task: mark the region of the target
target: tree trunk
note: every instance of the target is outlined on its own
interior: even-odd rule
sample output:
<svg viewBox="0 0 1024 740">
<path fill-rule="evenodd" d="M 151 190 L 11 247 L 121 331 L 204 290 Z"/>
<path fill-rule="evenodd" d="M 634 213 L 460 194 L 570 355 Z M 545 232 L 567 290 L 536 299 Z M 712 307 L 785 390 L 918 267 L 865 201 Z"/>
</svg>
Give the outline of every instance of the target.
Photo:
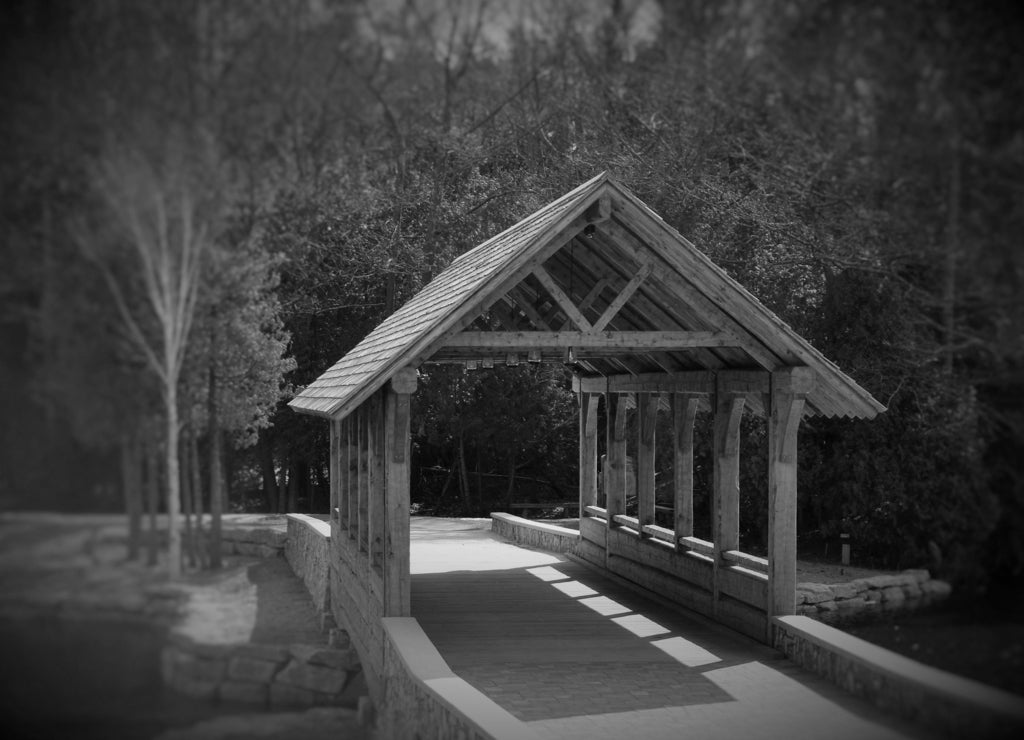
<svg viewBox="0 0 1024 740">
<path fill-rule="evenodd" d="M 482 474 L 482 445 L 478 445 L 475 463 L 476 487 L 476 499 L 475 512 L 472 516 L 478 516 L 482 514 L 483 510 L 483 487 L 482 483 L 483 479 Z"/>
<path fill-rule="evenodd" d="M 191 428 L 185 432 L 185 442 L 181 450 L 181 489 L 184 531 L 184 546 L 186 561 L 190 568 L 196 568 L 196 539 L 192 524 L 193 500 L 191 488 L 191 467 L 190 448 L 187 440 L 191 435 Z"/>
<path fill-rule="evenodd" d="M 167 440 L 166 453 L 167 499 L 166 503 L 168 524 L 169 548 L 168 575 L 172 579 L 178 579 L 181 575 L 182 564 L 181 559 L 180 502 L 179 433 L 177 402 L 177 390 L 176 381 L 168 384 L 166 391 L 167 418 L 166 435 Z"/>
<path fill-rule="evenodd" d="M 450 488 L 451 484 L 455 477 L 457 460 L 452 460 L 449 466 L 448 472 L 440 493 L 438 497 L 440 501 L 444 500 L 445 496 Z"/>
<path fill-rule="evenodd" d="M 159 490 L 159 477 L 156 445 L 153 438 L 146 439 L 144 456 L 146 465 L 145 478 L 145 497 L 146 511 L 148 515 L 147 566 L 155 566 L 158 561 L 158 545 L 157 514 Z"/>
<path fill-rule="evenodd" d="M 297 502 L 302 469 L 301 463 L 297 460 L 293 460 L 290 465 L 289 470 L 289 477 L 287 489 L 287 500 L 285 509 L 282 513 L 293 512 L 297 510 Z"/>
<path fill-rule="evenodd" d="M 208 414 L 210 454 L 210 512 L 211 516 L 210 533 L 210 568 L 217 569 L 222 566 L 222 528 L 223 488 L 222 453 L 222 437 L 217 412 L 216 389 L 216 371 L 211 365 L 209 376 Z"/>
<path fill-rule="evenodd" d="M 315 482 L 314 491 L 318 494 L 315 498 L 311 493 L 310 508 L 310 512 L 330 513 L 330 486 L 329 475 L 325 475 L 324 469 L 323 465 L 318 463 L 312 473 L 315 477 Z"/>
<path fill-rule="evenodd" d="M 463 509 L 465 517 L 471 515 L 472 508 L 471 499 L 471 493 L 465 456 L 465 448 L 462 430 L 460 429 L 458 454 L 459 462 L 459 474 L 460 486 L 463 502 Z"/>
<path fill-rule="evenodd" d="M 209 568 L 209 558 L 206 540 L 203 530 L 203 510 L 202 475 L 198 435 L 193 427 L 193 432 L 189 437 L 189 449 L 191 484 L 191 490 L 193 497 L 194 528 L 197 557 L 201 568 Z"/>
<path fill-rule="evenodd" d="M 133 561 L 139 558 L 141 546 L 141 538 L 143 499 L 142 470 L 142 452 L 138 435 L 125 435 L 121 441 L 122 483 L 127 517 L 127 536 L 128 560 Z"/>
<path fill-rule="evenodd" d="M 284 513 L 286 509 L 287 482 L 290 469 L 287 455 L 284 462 L 280 467 L 278 475 L 277 496 L 273 511 L 276 513 Z"/>
<path fill-rule="evenodd" d="M 515 447 L 511 446 L 509 451 L 508 458 L 508 485 L 506 490 L 505 503 L 505 510 L 510 512 L 515 488 L 516 468 L 516 460 Z"/>
<path fill-rule="evenodd" d="M 259 453 L 266 510 L 271 512 L 276 511 L 278 492 L 276 473 L 274 464 L 272 443 L 262 434 L 259 441 Z"/>
</svg>

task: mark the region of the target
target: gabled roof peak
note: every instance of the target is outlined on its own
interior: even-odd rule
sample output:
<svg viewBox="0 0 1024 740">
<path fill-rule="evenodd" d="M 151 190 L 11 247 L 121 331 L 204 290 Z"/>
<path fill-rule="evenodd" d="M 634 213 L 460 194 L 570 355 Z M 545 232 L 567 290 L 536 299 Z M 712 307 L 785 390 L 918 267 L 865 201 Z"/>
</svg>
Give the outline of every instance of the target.
<svg viewBox="0 0 1024 740">
<path fill-rule="evenodd" d="M 884 408 L 622 185 L 603 172 L 456 259 L 416 295 L 289 403 L 295 410 L 335 418 L 346 416 L 404 367 L 435 361 L 474 364 L 524 360 L 572 361 L 580 377 L 703 370 L 811 368 L 819 379 L 807 402 L 809 411 L 830 416 L 872 417 Z"/>
</svg>

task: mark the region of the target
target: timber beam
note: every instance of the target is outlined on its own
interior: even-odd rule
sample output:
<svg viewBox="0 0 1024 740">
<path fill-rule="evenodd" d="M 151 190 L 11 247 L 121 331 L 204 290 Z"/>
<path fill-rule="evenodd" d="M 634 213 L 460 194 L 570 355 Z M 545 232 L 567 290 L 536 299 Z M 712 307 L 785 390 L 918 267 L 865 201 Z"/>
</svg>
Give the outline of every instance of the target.
<svg viewBox="0 0 1024 740">
<path fill-rule="evenodd" d="M 520 349 L 571 348 L 583 350 L 614 350 L 620 352 L 687 349 L 699 347 L 719 347 L 734 344 L 730 336 L 716 332 L 657 331 L 578 331 L 478 332 L 465 331 L 451 337 L 444 346 L 447 353 L 483 349 Z"/>
<path fill-rule="evenodd" d="M 583 315 L 573 302 L 571 298 L 560 288 L 548 272 L 541 266 L 537 266 L 533 272 L 534 277 L 542 284 L 558 307 L 581 331 L 588 332 L 591 328 L 591 324 Z"/>
<path fill-rule="evenodd" d="M 668 373 L 627 374 L 598 377 L 578 377 L 573 379 L 573 390 L 577 392 L 594 393 L 642 393 L 646 392 L 695 394 L 709 396 L 717 391 L 735 394 L 763 394 L 768 392 L 771 386 L 770 373 L 758 370 L 723 370 L 719 371 L 680 371 Z"/>
</svg>

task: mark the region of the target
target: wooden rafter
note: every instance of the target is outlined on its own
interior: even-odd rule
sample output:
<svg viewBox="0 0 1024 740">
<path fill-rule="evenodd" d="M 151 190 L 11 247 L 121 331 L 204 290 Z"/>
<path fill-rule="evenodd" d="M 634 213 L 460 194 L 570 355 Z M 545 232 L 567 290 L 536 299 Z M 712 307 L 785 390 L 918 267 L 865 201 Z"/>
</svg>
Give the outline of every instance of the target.
<svg viewBox="0 0 1024 740">
<path fill-rule="evenodd" d="M 514 301 L 514 305 L 526 315 L 526 316 L 538 329 L 546 331 L 550 329 L 549 325 L 532 304 L 527 296 L 521 287 L 517 287 L 509 292 L 508 296 Z"/>
<path fill-rule="evenodd" d="M 680 303 L 664 295 L 663 291 L 657 284 L 657 280 L 660 276 L 656 260 L 648 260 L 652 267 L 651 276 L 637 290 L 626 305 L 622 307 L 617 316 L 617 323 L 628 321 L 636 324 L 642 320 L 650 321 L 664 328 L 676 327 L 695 331 L 716 329 L 720 328 L 703 321 L 694 314 L 680 311 Z M 694 359 L 702 368 L 717 369 L 727 366 L 716 351 L 723 348 L 696 348 L 691 354 Z M 607 258 L 615 270 L 622 268 L 610 253 Z M 636 257 L 645 253 L 637 252 Z"/>
<path fill-rule="evenodd" d="M 601 277 L 595 284 L 583 299 L 579 306 L 580 311 L 584 311 L 588 309 L 600 295 L 604 288 L 610 285 L 610 280 L 606 277 Z"/>
<path fill-rule="evenodd" d="M 583 315 L 569 297 L 555 282 L 548 272 L 541 266 L 537 266 L 532 273 L 541 283 L 561 309 L 581 331 L 587 331 L 592 328 L 590 323 Z"/>
<path fill-rule="evenodd" d="M 619 294 L 605 310 L 600 317 L 592 326 L 595 331 L 603 330 L 619 312 L 626 303 L 639 288 L 645 279 L 650 275 L 652 268 L 651 264 L 645 260 L 640 269 L 626 285 Z"/>
<path fill-rule="evenodd" d="M 678 297 L 686 301 L 694 310 L 708 321 L 713 321 L 724 330 L 729 331 L 737 341 L 736 345 L 743 349 L 760 364 L 767 369 L 774 370 L 783 363 L 760 342 L 751 336 L 737 320 L 704 294 L 690 286 L 681 278 L 681 274 L 670 270 L 665 272 L 663 279 Z M 645 250 L 640 240 L 615 221 L 611 219 L 604 227 L 622 251 L 637 259 Z"/>
</svg>

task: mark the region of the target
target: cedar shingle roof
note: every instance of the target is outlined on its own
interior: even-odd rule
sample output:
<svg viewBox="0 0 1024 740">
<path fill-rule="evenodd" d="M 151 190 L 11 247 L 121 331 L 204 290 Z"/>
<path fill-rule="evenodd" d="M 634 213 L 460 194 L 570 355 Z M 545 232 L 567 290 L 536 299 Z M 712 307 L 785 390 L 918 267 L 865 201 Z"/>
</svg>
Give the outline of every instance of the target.
<svg viewBox="0 0 1024 740">
<path fill-rule="evenodd" d="M 512 323 L 516 331 L 560 331 L 573 322 L 549 290 L 530 274 L 539 266 L 592 324 L 608 310 L 615 316 L 605 329 L 612 332 L 702 332 L 730 339 L 706 345 L 632 352 L 597 351 L 582 355 L 575 368 L 581 377 L 697 370 L 764 369 L 806 365 L 814 370 L 818 380 L 807 400 L 807 411 L 828 416 L 873 417 L 885 408 L 625 188 L 603 173 L 460 257 L 414 297 L 289 403 L 295 410 L 335 418 L 345 417 L 403 367 L 430 361 L 469 359 L 464 353 L 478 351 L 480 359 L 505 358 L 500 348 L 466 349 L 456 335 L 474 322 L 477 329 L 493 329 L 497 319 L 487 312 L 490 307 L 504 316 L 501 329 Z M 610 217 L 593 215 L 598 201 L 611 204 Z M 541 352 L 545 360 L 559 359 L 560 355 L 547 347 Z M 613 303 L 622 294 L 630 297 L 614 312 Z"/>
<path fill-rule="evenodd" d="M 467 307 L 481 300 L 482 288 L 494 282 L 509 270 L 512 263 L 519 262 L 568 223 L 573 216 L 591 204 L 599 187 L 607 181 L 607 175 L 603 173 L 480 245 L 457 258 L 406 304 L 383 322 L 355 347 L 288 403 L 294 410 L 331 417 L 344 416 L 389 380 L 392 374 L 405 365 L 421 351 L 424 339 L 435 334 L 439 328 L 453 325 Z"/>
</svg>

